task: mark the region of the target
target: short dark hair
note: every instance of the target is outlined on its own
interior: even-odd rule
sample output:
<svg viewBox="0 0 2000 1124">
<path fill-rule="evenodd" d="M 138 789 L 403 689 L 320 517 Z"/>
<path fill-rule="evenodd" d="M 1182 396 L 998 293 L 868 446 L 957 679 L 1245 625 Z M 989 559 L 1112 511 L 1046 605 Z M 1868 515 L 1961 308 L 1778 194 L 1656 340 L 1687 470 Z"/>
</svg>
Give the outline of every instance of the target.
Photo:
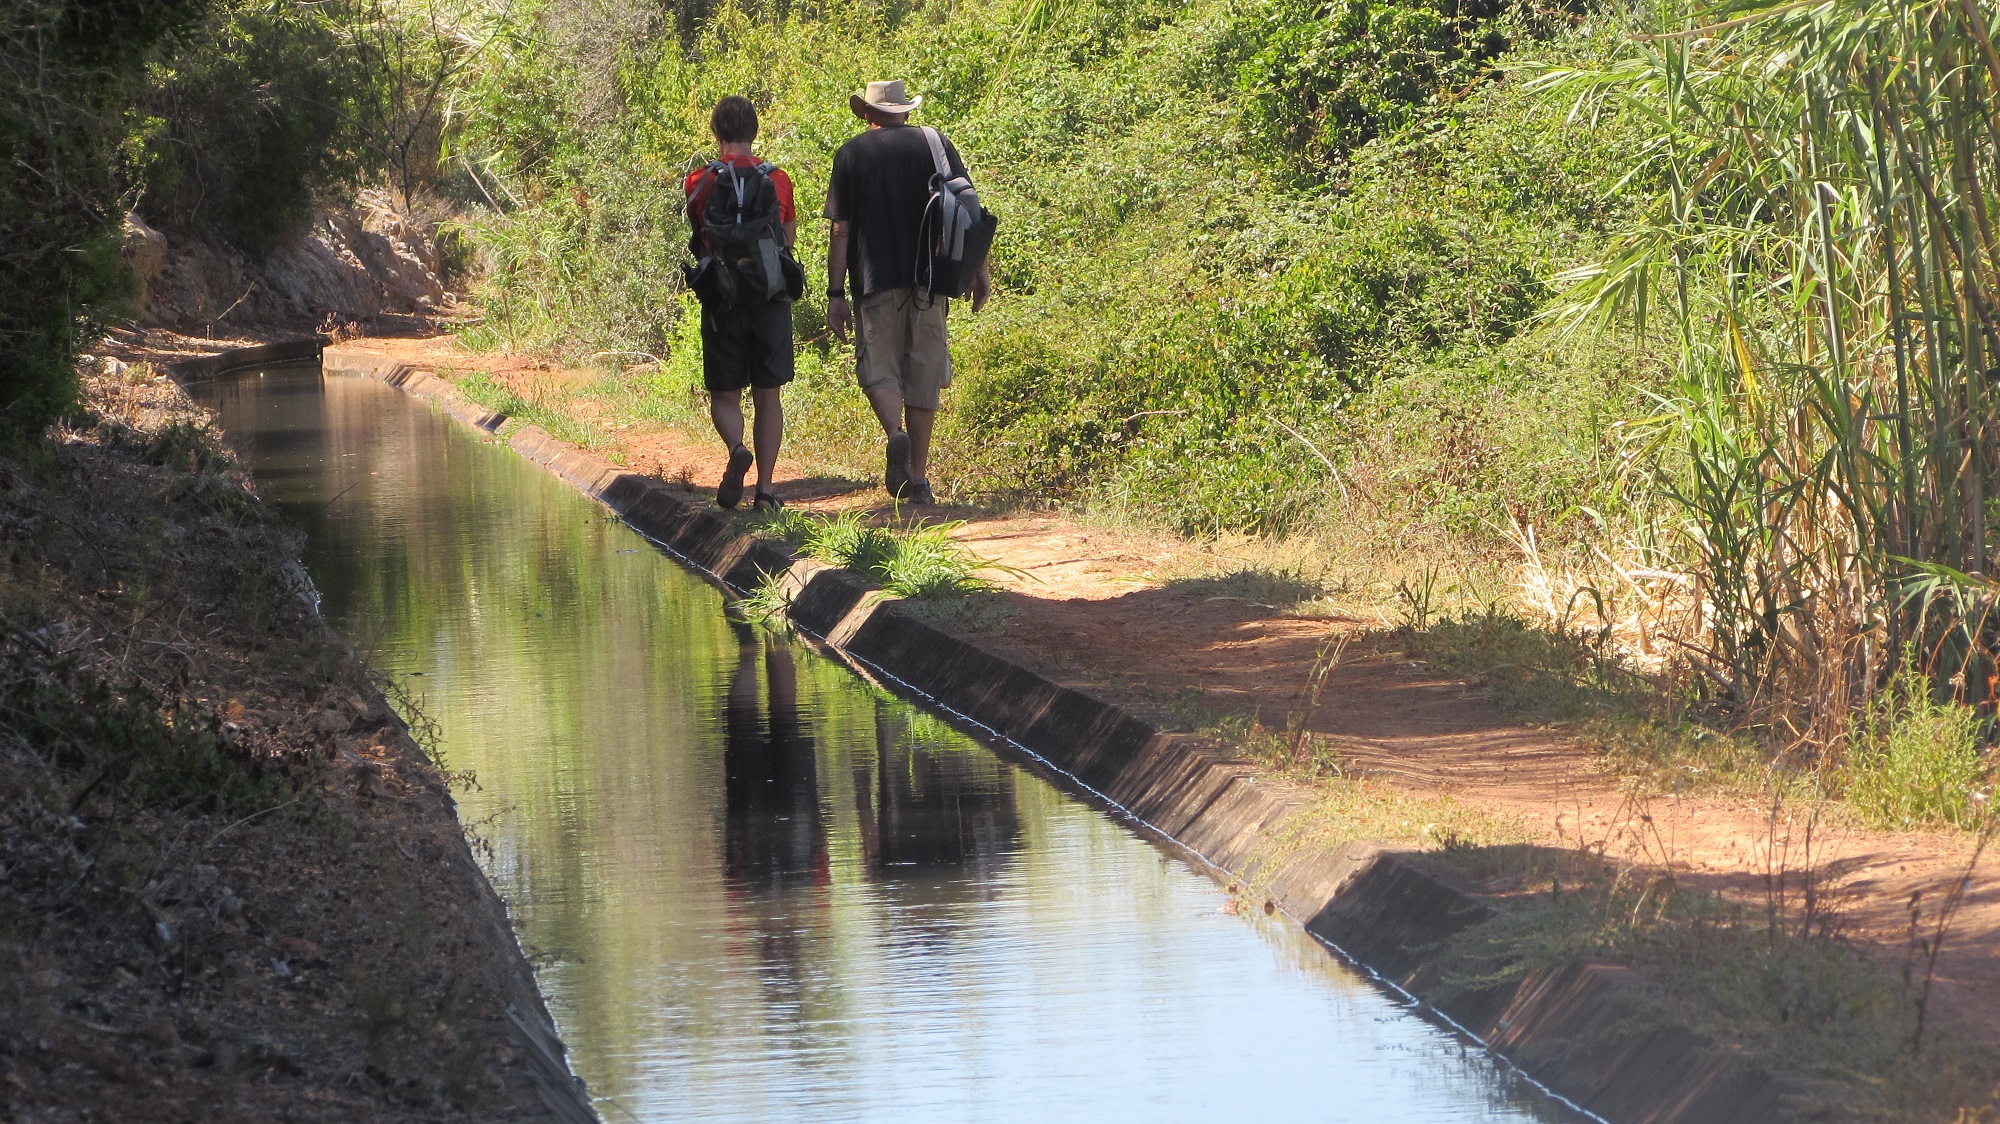
<svg viewBox="0 0 2000 1124">
<path fill-rule="evenodd" d="M 749 98 L 737 95 L 723 97 L 716 105 L 711 116 L 711 129 L 717 140 L 726 143 L 748 143 L 754 141 L 758 133 L 759 125 L 757 113 Z"/>
</svg>

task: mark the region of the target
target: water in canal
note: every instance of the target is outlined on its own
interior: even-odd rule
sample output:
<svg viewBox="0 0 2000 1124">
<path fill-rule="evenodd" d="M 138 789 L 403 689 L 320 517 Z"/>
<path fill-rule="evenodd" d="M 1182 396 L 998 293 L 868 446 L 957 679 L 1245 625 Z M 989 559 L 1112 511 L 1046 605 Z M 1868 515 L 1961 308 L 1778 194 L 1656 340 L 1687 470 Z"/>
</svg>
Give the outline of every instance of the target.
<svg viewBox="0 0 2000 1124">
<path fill-rule="evenodd" d="M 508 903 L 579 1071 L 612 1121 L 1273 1121 L 1426 1122 L 1571 1120 L 1567 1114 L 1441 1029 L 1409 1013 L 1291 926 L 1223 914 L 1224 896 L 1209 878 L 1026 769 L 805 647 L 728 620 L 720 595 L 549 474 L 419 402 L 372 380 L 297 368 L 229 377 L 199 388 L 273 503 L 309 533 L 308 563 L 331 621 L 421 698 L 453 767 L 477 772 L 460 812 L 492 846 L 487 870 Z"/>
</svg>

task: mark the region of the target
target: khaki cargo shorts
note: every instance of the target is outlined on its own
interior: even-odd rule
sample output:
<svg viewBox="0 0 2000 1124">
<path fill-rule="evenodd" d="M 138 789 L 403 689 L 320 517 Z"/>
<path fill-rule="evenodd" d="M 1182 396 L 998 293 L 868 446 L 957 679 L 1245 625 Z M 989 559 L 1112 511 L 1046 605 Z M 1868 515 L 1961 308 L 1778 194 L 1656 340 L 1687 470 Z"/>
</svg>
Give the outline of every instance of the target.
<svg viewBox="0 0 2000 1124">
<path fill-rule="evenodd" d="M 951 384 L 951 367 L 946 334 L 947 298 L 930 298 L 916 289 L 892 289 L 862 297 L 858 304 L 857 377 L 863 390 L 890 384 L 899 385 L 906 406 L 922 409 L 938 409 L 941 390 Z"/>
</svg>

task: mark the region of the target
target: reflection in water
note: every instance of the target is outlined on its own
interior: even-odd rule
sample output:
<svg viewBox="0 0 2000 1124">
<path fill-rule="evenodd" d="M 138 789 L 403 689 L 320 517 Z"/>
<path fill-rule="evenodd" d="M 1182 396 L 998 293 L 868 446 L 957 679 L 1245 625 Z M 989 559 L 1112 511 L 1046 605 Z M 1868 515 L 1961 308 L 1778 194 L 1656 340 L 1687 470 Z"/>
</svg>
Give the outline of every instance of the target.
<svg viewBox="0 0 2000 1124">
<path fill-rule="evenodd" d="M 1019 830 L 1009 786 L 996 758 L 984 753 L 968 753 L 963 739 L 933 721 L 930 736 L 911 728 L 910 710 L 879 698 L 874 708 L 875 727 L 874 770 L 857 764 L 854 780 L 863 843 L 870 869 L 881 879 L 972 888 L 991 882 L 1014 850 Z"/>
<path fill-rule="evenodd" d="M 826 834 L 821 812 L 814 741 L 799 722 L 796 668 L 788 648 L 775 643 L 765 650 L 746 625 L 739 636 L 739 660 L 727 687 L 724 729 L 724 802 L 726 810 L 725 877 L 735 895 L 766 893 L 777 897 L 801 887 L 824 886 L 829 882 Z"/>
<path fill-rule="evenodd" d="M 755 946 L 768 1021 L 774 1022 L 806 1006 L 810 981 L 809 950 L 826 935 L 818 920 L 830 878 L 826 829 L 821 813 L 814 742 L 798 716 L 797 668 L 788 649 L 779 643 L 763 647 L 748 626 L 738 626 L 739 659 L 726 688 L 723 749 L 725 836 L 723 872 L 732 930 Z"/>
<path fill-rule="evenodd" d="M 478 775 L 460 810 L 492 846 L 487 870 L 509 903 L 581 1074 L 617 1103 L 607 1118 L 655 1120 L 1150 1120 L 1520 1121 L 1566 1119 L 1433 1026 L 1406 1015 L 1292 929 L 1224 915 L 1214 885 L 1101 815 L 810 651 L 727 622 L 718 596 L 552 477 L 377 382 L 296 371 L 216 381 L 202 389 L 274 504 L 309 532 L 308 560 L 331 619 L 422 697 L 452 765 Z"/>
</svg>

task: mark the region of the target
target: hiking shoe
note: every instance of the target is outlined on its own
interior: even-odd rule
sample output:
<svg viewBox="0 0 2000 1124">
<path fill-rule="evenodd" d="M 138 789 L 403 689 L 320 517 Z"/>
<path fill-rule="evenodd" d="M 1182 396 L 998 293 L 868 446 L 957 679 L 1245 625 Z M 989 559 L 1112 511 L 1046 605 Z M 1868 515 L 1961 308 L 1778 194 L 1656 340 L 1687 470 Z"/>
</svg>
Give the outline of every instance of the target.
<svg viewBox="0 0 2000 1124">
<path fill-rule="evenodd" d="M 907 432 L 899 431 L 888 438 L 886 456 L 885 487 L 891 496 L 900 499 L 905 498 L 911 482 L 909 470 L 910 464 L 910 439 Z"/>
<path fill-rule="evenodd" d="M 754 462 L 754 456 L 748 448 L 740 444 L 732 450 L 722 479 L 716 491 L 716 502 L 721 508 L 732 509 L 737 506 L 743 493 L 745 476 Z"/>
<path fill-rule="evenodd" d="M 781 499 L 772 493 L 758 491 L 755 495 L 753 502 L 753 510 L 775 512 L 783 509 L 785 505 Z"/>
<path fill-rule="evenodd" d="M 906 490 L 905 497 L 908 502 L 914 505 L 934 506 L 937 502 L 932 488 L 927 480 L 916 480 Z"/>
</svg>

